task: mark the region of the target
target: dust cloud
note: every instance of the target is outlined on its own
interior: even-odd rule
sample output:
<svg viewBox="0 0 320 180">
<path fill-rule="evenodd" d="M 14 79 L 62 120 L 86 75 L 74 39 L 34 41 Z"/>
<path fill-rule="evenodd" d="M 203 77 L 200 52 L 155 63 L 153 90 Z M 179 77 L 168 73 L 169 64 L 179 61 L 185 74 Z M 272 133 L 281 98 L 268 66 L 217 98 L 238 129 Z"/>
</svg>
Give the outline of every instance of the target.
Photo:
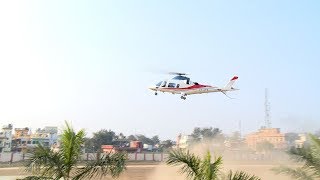
<svg viewBox="0 0 320 180">
<path fill-rule="evenodd" d="M 147 179 L 150 180 L 184 180 L 186 179 L 186 176 L 182 175 L 179 171 L 179 167 L 177 167 L 169 166 L 165 164 L 160 164 L 162 165 L 157 166 L 152 173 Z"/>
<path fill-rule="evenodd" d="M 217 139 L 212 139 L 212 140 L 196 144 L 192 146 L 189 150 L 200 157 L 203 157 L 210 150 L 212 157 L 212 161 L 219 156 L 223 156 L 223 163 L 221 173 L 226 173 L 230 170 L 235 171 L 244 171 L 249 174 L 257 176 L 264 180 L 288 180 L 291 178 L 289 176 L 276 174 L 270 169 L 278 167 L 281 165 L 291 166 L 295 166 L 299 165 L 290 160 L 289 156 L 283 151 L 267 152 L 258 154 L 248 149 L 244 148 L 233 150 L 228 149 L 223 146 L 219 146 L 215 145 L 215 142 L 222 142 Z M 180 174 L 179 167 L 175 167 L 169 166 L 165 164 L 161 164 L 155 168 L 148 178 L 148 179 L 157 180 L 169 179 L 176 180 L 183 180 L 187 179 L 185 175 Z"/>
</svg>

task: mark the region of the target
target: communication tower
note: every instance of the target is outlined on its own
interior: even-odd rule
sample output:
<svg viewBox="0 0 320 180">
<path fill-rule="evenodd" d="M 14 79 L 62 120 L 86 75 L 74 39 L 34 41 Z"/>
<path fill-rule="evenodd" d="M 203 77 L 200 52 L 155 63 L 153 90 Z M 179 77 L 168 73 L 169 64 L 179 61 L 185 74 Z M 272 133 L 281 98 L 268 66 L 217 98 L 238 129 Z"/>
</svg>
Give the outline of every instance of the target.
<svg viewBox="0 0 320 180">
<path fill-rule="evenodd" d="M 265 90 L 265 127 L 267 128 L 271 128 L 270 113 L 270 108 L 269 95 L 267 87 Z"/>
</svg>

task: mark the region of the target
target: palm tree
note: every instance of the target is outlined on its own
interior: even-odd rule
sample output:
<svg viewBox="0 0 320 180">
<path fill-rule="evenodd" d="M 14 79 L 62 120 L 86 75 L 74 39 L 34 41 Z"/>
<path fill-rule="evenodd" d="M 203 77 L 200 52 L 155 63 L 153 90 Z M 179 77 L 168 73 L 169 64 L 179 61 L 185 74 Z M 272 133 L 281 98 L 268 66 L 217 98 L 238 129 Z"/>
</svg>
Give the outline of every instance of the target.
<svg viewBox="0 0 320 180">
<path fill-rule="evenodd" d="M 287 166 L 282 166 L 278 168 L 273 169 L 277 174 L 281 174 L 280 173 L 289 175 L 293 178 L 295 179 L 308 180 L 320 179 L 320 139 L 315 136 L 311 134 L 309 134 L 310 141 L 310 145 L 302 147 L 303 148 L 295 148 L 290 150 L 289 153 L 292 158 L 297 162 L 304 163 L 303 166 L 296 168 L 295 169 Z"/>
<path fill-rule="evenodd" d="M 85 131 L 82 129 L 76 133 L 70 125 L 66 121 L 66 126 L 62 133 L 60 141 L 61 143 L 59 151 L 55 151 L 51 149 L 44 147 L 40 144 L 36 147 L 34 151 L 30 154 L 26 164 L 26 170 L 35 176 L 30 176 L 24 179 L 63 179 L 67 180 L 72 179 L 76 180 L 81 179 L 88 179 L 101 177 L 109 174 L 113 177 L 117 177 L 125 170 L 125 165 L 126 155 L 122 153 L 106 154 L 102 156 L 95 161 L 91 161 L 86 163 L 85 167 L 78 167 L 80 160 L 82 152 L 81 150 L 84 143 Z"/>
<path fill-rule="evenodd" d="M 187 178 L 195 180 L 215 180 L 219 179 L 228 180 L 261 180 L 258 177 L 249 175 L 242 171 L 234 173 L 230 170 L 228 174 L 224 174 L 220 171 L 222 164 L 222 158 L 221 156 L 215 159 L 213 164 L 211 160 L 211 156 L 210 152 L 207 152 L 203 159 L 193 154 L 188 151 L 179 150 L 175 150 L 170 152 L 168 159 L 166 162 L 169 165 L 177 166 L 178 165 L 182 165 L 181 170 L 180 168 L 180 173 L 187 175 Z"/>
</svg>

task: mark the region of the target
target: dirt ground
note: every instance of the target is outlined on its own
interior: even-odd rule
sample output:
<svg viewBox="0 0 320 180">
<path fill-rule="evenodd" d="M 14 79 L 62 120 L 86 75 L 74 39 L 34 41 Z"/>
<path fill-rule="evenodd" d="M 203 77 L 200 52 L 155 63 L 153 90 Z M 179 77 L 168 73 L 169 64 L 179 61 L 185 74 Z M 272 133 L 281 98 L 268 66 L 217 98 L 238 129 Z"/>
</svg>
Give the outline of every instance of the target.
<svg viewBox="0 0 320 180">
<path fill-rule="evenodd" d="M 129 163 L 126 171 L 117 179 L 122 180 L 185 180 L 186 178 L 182 175 L 180 175 L 176 167 L 170 167 L 164 164 L 154 163 L 148 163 L 141 162 L 137 163 Z M 290 178 L 286 176 L 276 175 L 269 170 L 273 167 L 279 166 L 275 164 L 264 164 L 260 165 L 256 164 L 233 164 L 231 165 L 225 165 L 223 169 L 229 170 L 227 169 L 238 170 L 243 170 L 251 174 L 254 174 L 266 180 L 272 179 L 273 180 L 289 180 Z M 24 171 L 22 167 L 4 167 L 0 169 L 0 179 L 7 180 L 11 180 L 24 177 L 27 175 Z M 103 180 L 111 180 L 111 177 L 104 177 Z"/>
</svg>

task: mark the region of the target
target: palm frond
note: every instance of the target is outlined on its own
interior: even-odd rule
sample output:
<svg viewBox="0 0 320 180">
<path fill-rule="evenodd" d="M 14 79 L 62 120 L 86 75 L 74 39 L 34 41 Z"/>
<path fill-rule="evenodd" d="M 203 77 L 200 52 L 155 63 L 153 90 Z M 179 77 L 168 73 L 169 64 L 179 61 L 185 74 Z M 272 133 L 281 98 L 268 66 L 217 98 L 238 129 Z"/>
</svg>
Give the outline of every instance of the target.
<svg viewBox="0 0 320 180">
<path fill-rule="evenodd" d="M 292 178 L 300 180 L 314 180 L 313 173 L 309 171 L 311 170 L 302 167 L 294 169 L 286 166 L 281 166 L 279 167 L 271 169 L 277 174 L 286 174 L 291 176 Z"/>
<path fill-rule="evenodd" d="M 200 179 L 200 167 L 201 159 L 197 156 L 193 154 L 188 151 L 178 150 L 174 150 L 169 153 L 169 156 L 166 162 L 169 165 L 175 166 L 178 165 L 183 165 L 181 169 L 180 168 L 180 173 L 186 173 L 187 177 L 190 178 L 194 177 L 196 179 Z"/>
<path fill-rule="evenodd" d="M 234 173 L 230 170 L 227 175 L 227 176 L 222 179 L 227 180 L 261 180 L 260 178 L 254 175 L 247 174 L 246 172 L 241 171 L 237 171 Z"/>
<path fill-rule="evenodd" d="M 314 177 L 320 178 L 320 141 L 318 138 L 311 134 L 309 134 L 310 144 L 309 146 L 306 146 L 302 148 L 294 148 L 289 151 L 289 155 L 290 154 L 292 159 L 298 162 L 301 162 L 305 164 L 300 168 L 308 172 L 308 174 L 313 176 Z M 292 172 L 294 171 L 289 171 Z"/>
<path fill-rule="evenodd" d="M 208 180 L 217 179 L 220 168 L 220 166 L 222 163 L 222 157 L 218 157 L 213 164 L 212 162 L 211 164 L 211 152 L 210 154 L 209 150 L 201 162 L 200 168 L 201 174 L 201 179 L 204 180 Z"/>
<path fill-rule="evenodd" d="M 27 171 L 40 176 L 43 177 L 56 177 L 60 178 L 65 176 L 64 171 L 64 165 L 62 160 L 61 159 L 61 154 L 52 151 L 48 148 L 43 147 L 40 143 L 34 150 L 31 154 L 27 154 L 27 158 L 25 166 Z"/>
<path fill-rule="evenodd" d="M 201 178 L 201 179 L 205 180 L 209 180 L 213 179 L 214 174 L 213 173 L 212 169 L 211 168 L 211 156 L 210 152 L 207 152 L 202 161 L 201 160 L 200 169 L 201 173 L 202 171 Z"/>
<path fill-rule="evenodd" d="M 30 176 L 26 179 L 53 179 L 58 180 L 62 178 L 65 179 L 89 179 L 100 176 L 101 177 L 109 174 L 113 177 L 118 177 L 122 173 L 125 168 L 126 155 L 122 153 L 117 153 L 104 155 L 96 161 L 86 163 L 88 164 L 83 168 L 77 168 L 77 163 L 79 162 L 81 155 L 81 149 L 84 142 L 85 131 L 81 130 L 76 133 L 70 125 L 66 121 L 66 126 L 61 136 L 60 143 L 60 148 L 58 152 L 53 151 L 48 148 L 43 147 L 41 144 L 36 147 L 34 151 L 27 155 L 27 160 L 25 165 L 26 171 L 31 172 L 34 176 Z"/>
<path fill-rule="evenodd" d="M 313 169 L 314 171 L 315 177 L 316 175 L 319 179 L 320 177 L 320 139 L 315 136 L 311 134 L 309 134 L 310 139 L 311 143 L 310 147 L 311 153 L 310 153 L 313 159 L 313 164 L 309 168 Z"/>
<path fill-rule="evenodd" d="M 181 173 L 186 173 L 188 178 L 192 178 L 195 180 L 215 180 L 219 179 L 226 180 L 260 180 L 260 178 L 256 176 L 247 174 L 247 173 L 241 171 L 237 172 L 234 175 L 231 170 L 228 175 L 226 175 L 220 172 L 221 167 L 222 163 L 222 158 L 221 156 L 215 159 L 215 160 L 212 164 L 211 161 L 211 155 L 209 151 L 207 153 L 204 157 L 205 158 L 201 159 L 188 151 L 179 150 L 175 150 L 170 152 L 168 160 L 165 162 L 169 165 L 184 165 L 181 169 Z"/>
<path fill-rule="evenodd" d="M 215 158 L 215 162 L 211 164 L 211 170 L 213 173 L 214 174 L 218 175 L 221 168 L 222 162 L 223 164 L 222 158 L 220 155 L 216 160 Z M 216 175 L 215 178 L 217 177 Z"/>
<path fill-rule="evenodd" d="M 106 154 L 101 157 L 98 161 L 90 162 L 88 162 L 84 168 L 81 168 L 76 171 L 73 179 L 76 180 L 84 179 L 88 179 L 100 177 L 100 178 L 107 175 L 110 175 L 114 178 L 118 177 L 123 171 L 125 168 L 126 164 L 126 160 L 127 158 L 125 153 L 115 153 L 113 154 Z"/>
<path fill-rule="evenodd" d="M 22 179 L 16 179 L 19 180 L 51 180 L 55 178 L 48 177 L 34 176 L 29 176 L 27 177 L 26 177 Z"/>
<path fill-rule="evenodd" d="M 84 143 L 85 131 L 83 130 L 78 131 L 78 133 L 75 133 L 75 132 L 71 126 L 66 122 L 65 121 L 65 126 L 66 126 L 61 136 L 61 146 L 60 151 L 62 152 L 67 174 L 69 174 L 73 166 L 75 166 L 79 159 L 81 155 L 81 147 Z"/>
</svg>

